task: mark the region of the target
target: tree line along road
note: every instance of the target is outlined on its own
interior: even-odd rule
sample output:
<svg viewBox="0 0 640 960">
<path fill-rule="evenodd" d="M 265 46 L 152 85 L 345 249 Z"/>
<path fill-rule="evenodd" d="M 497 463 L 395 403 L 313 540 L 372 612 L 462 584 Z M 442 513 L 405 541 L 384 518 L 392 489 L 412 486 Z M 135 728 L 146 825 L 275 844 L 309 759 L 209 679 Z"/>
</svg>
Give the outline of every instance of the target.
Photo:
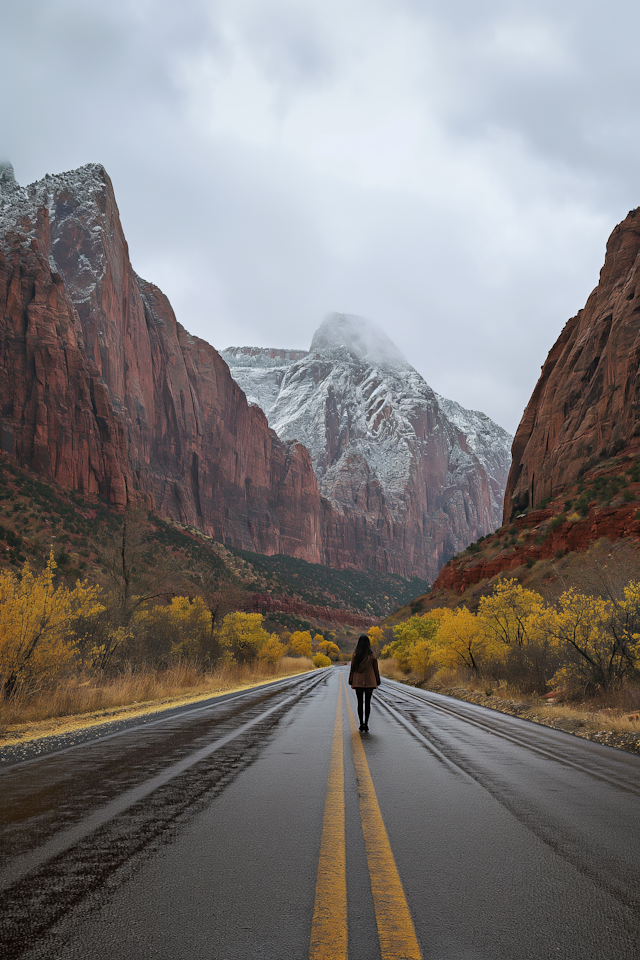
<svg viewBox="0 0 640 960">
<path fill-rule="evenodd" d="M 58 743 L 55 752 L 18 763 L 9 753 L 0 758 L 0 957 L 107 960 L 263 960 L 547 960 L 636 960 L 640 955 L 640 758 L 521 720 L 385 680 L 374 696 L 369 734 L 358 732 L 345 668 L 335 667 L 168 712 L 132 727 L 79 745 Z"/>
</svg>

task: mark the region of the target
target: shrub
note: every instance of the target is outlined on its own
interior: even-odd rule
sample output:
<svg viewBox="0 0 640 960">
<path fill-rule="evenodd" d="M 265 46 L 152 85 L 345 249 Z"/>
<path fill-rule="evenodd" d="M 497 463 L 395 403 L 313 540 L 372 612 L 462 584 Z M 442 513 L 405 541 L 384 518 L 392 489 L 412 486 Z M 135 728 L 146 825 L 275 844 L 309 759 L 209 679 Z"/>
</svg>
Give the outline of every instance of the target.
<svg viewBox="0 0 640 960">
<path fill-rule="evenodd" d="M 263 619 L 261 614 L 253 613 L 232 613 L 225 616 L 219 632 L 219 640 L 226 652 L 225 656 L 229 662 L 244 663 L 251 663 L 256 660 L 263 645 L 269 640 L 270 636 L 264 629 L 262 625 Z"/>
<path fill-rule="evenodd" d="M 35 576 L 26 564 L 19 578 L 10 572 L 0 573 L 0 679 L 6 695 L 10 696 L 21 687 L 30 689 L 54 679 L 76 657 L 77 644 L 73 629 L 76 621 L 94 616 L 102 610 L 96 588 L 79 581 L 72 591 L 64 585 L 56 585 L 54 581 L 56 566 L 51 550 L 45 571 Z"/>
<path fill-rule="evenodd" d="M 584 516 L 588 515 L 589 511 L 589 500 L 587 495 L 583 494 L 576 502 L 574 506 L 577 512 Z"/>
<path fill-rule="evenodd" d="M 309 631 L 295 631 L 291 636 L 289 641 L 290 653 L 295 656 L 312 658 L 312 639 Z"/>
<path fill-rule="evenodd" d="M 269 639 L 265 640 L 260 649 L 258 656 L 260 661 L 270 663 L 277 663 L 284 655 L 286 647 L 280 643 L 276 635 L 271 634 Z"/>
<path fill-rule="evenodd" d="M 567 520 L 566 514 L 562 513 L 555 516 L 551 521 L 549 525 L 549 530 L 552 530 L 566 522 Z"/>
<path fill-rule="evenodd" d="M 328 657 L 321 653 L 317 653 L 313 658 L 313 663 L 316 668 L 322 668 L 331 666 L 332 661 Z"/>
</svg>

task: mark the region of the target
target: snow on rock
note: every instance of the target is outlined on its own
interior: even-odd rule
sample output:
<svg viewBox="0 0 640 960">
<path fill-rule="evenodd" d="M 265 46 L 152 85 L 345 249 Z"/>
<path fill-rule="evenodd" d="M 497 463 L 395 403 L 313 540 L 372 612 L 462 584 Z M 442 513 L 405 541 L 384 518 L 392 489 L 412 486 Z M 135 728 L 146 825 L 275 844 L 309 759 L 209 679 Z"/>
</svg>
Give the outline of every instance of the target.
<svg viewBox="0 0 640 960">
<path fill-rule="evenodd" d="M 51 234 L 51 249 L 47 252 L 52 271 L 64 275 L 67 288 L 75 303 L 89 300 L 98 283 L 103 279 L 107 266 L 107 256 L 103 234 L 110 229 L 102 199 L 110 182 L 103 165 L 91 163 L 77 169 L 54 175 L 47 174 L 43 179 L 23 188 L 16 183 L 11 163 L 2 163 L 0 167 L 0 239 L 4 250 L 8 251 L 18 243 L 26 249 L 39 235 L 39 219 L 44 215 L 48 217 Z M 79 256 L 75 256 L 71 271 L 66 260 L 66 252 L 69 246 L 69 237 L 79 233 L 83 234 L 83 249 Z"/>
<path fill-rule="evenodd" d="M 284 374 L 288 366 L 306 356 L 306 351 L 269 349 L 249 347 L 230 347 L 221 354 L 226 361 L 234 378 L 245 392 L 248 402 L 256 405 L 265 410 L 276 402 Z"/>
<path fill-rule="evenodd" d="M 222 351 L 233 376 L 250 400 L 263 408 L 271 426 L 282 440 L 298 440 L 309 449 L 321 492 L 337 510 L 353 509 L 380 511 L 380 502 L 372 493 L 376 487 L 393 522 L 413 526 L 413 536 L 422 541 L 416 549 L 424 551 L 426 567 L 433 573 L 451 556 L 481 535 L 488 534 L 501 524 L 503 494 L 510 463 L 511 436 L 483 413 L 465 410 L 458 404 L 437 395 L 381 329 L 361 317 L 335 313 L 327 316 L 314 335 L 309 352 L 242 347 Z"/>
<path fill-rule="evenodd" d="M 464 438 L 467 448 L 480 461 L 487 473 L 491 486 L 496 522 L 496 527 L 501 525 L 506 481 L 511 462 L 511 447 L 514 437 L 480 411 L 467 410 L 455 402 L 436 394 L 441 410 Z"/>
</svg>

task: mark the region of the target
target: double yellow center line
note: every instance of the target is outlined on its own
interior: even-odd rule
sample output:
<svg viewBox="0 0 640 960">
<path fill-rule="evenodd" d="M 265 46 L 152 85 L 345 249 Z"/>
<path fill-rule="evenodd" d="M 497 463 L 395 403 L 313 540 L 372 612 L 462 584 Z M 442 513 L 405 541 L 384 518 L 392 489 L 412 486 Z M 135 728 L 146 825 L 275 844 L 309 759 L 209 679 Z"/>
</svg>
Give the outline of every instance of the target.
<svg viewBox="0 0 640 960">
<path fill-rule="evenodd" d="M 347 935 L 347 901 L 345 835 L 345 809 L 342 718 L 342 680 L 341 676 L 334 728 L 317 880 L 315 904 L 310 947 L 310 960 L 347 960 L 348 954 Z"/>
<path fill-rule="evenodd" d="M 422 956 L 379 806 L 353 711 L 347 696 L 347 707 L 361 818 L 382 960 L 422 960 Z M 348 960 L 344 774 L 342 719 L 342 700 L 345 687 L 341 676 L 335 720 L 317 880 L 315 905 L 310 946 L 310 960 Z"/>
</svg>

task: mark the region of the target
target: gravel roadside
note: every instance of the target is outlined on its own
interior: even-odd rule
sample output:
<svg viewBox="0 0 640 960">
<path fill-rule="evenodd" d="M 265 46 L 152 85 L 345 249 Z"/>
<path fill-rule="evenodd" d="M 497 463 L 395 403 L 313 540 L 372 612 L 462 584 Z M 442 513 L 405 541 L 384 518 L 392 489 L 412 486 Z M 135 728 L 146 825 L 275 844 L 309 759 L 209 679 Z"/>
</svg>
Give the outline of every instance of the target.
<svg viewBox="0 0 640 960">
<path fill-rule="evenodd" d="M 240 686 L 220 692 L 211 691 L 186 697 L 172 698 L 115 708 L 77 716 L 57 718 L 12 727 L 0 734 L 0 769 L 22 762 L 55 753 L 73 746 L 109 736 L 127 729 L 163 720 L 196 707 L 200 708 L 214 702 L 219 702 L 240 696 L 259 687 L 271 685 L 303 674 L 292 675 Z"/>
<path fill-rule="evenodd" d="M 585 720 L 578 716 L 550 716 L 543 713 L 544 705 L 534 700 L 507 699 L 494 695 L 488 695 L 478 691 L 470 691 L 463 687 L 433 689 L 439 693 L 515 716 L 584 738 L 633 753 L 640 754 L 640 730 L 625 732 L 617 732 L 605 729 L 597 730 L 589 729 L 587 725 L 593 723 L 597 715 L 593 714 L 593 719 Z"/>
</svg>

